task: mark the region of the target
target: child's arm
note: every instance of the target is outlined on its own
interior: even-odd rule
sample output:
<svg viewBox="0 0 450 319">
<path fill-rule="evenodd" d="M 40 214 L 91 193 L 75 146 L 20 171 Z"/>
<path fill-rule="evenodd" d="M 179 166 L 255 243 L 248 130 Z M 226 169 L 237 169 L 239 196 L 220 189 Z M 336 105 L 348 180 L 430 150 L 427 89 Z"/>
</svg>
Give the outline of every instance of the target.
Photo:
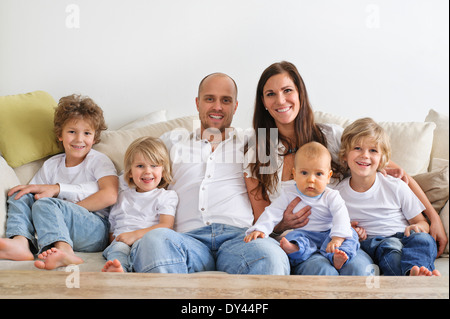
<svg viewBox="0 0 450 319">
<path fill-rule="evenodd" d="M 440 218 L 438 214 L 434 208 L 421 188 L 415 180 L 405 173 L 404 173 L 409 181 L 408 185 L 410 188 L 419 199 L 425 207 L 424 213 L 430 221 L 429 233 L 434 237 L 438 244 L 438 252 L 437 256 L 440 256 L 443 252 L 446 245 L 448 241 L 443 225 Z M 390 168 L 400 168 L 397 164 L 391 161 L 390 160 L 389 165 Z"/>
<path fill-rule="evenodd" d="M 406 237 L 410 236 L 411 231 L 414 231 L 418 233 L 420 232 L 424 232 L 429 233 L 430 228 L 428 223 L 424 216 L 420 213 L 415 217 L 411 219 L 408 220 L 408 221 L 410 225 L 405 228 L 405 232 L 404 233 Z"/>
<path fill-rule="evenodd" d="M 148 232 L 151 230 L 158 228 L 166 228 L 173 229 L 174 221 L 175 217 L 171 215 L 161 214 L 160 216 L 159 223 L 153 226 L 147 228 L 141 229 L 135 231 L 122 233 L 118 235 L 115 239 L 119 241 L 123 242 L 130 246 L 137 240 L 141 238 Z"/>
<path fill-rule="evenodd" d="M 251 241 L 256 239 L 257 238 L 264 238 L 265 236 L 264 232 L 258 231 L 253 231 L 253 232 L 246 236 L 245 235 L 244 241 L 247 243 Z"/>
<path fill-rule="evenodd" d="M 341 245 L 345 239 L 345 238 L 333 236 L 331 241 L 327 244 L 326 251 L 327 253 L 331 253 L 334 252 L 335 249 L 341 246 Z"/>
<path fill-rule="evenodd" d="M 90 211 L 97 211 L 112 205 L 117 201 L 119 184 L 118 177 L 113 175 L 108 176 L 104 176 L 98 180 L 99 191 L 79 202 L 76 203 Z"/>
<path fill-rule="evenodd" d="M 356 221 L 352 221 L 351 224 L 352 228 L 355 230 L 358 235 L 359 239 L 359 241 L 363 241 L 363 240 L 367 239 L 367 234 L 364 228 L 358 226 L 358 222 Z"/>
</svg>

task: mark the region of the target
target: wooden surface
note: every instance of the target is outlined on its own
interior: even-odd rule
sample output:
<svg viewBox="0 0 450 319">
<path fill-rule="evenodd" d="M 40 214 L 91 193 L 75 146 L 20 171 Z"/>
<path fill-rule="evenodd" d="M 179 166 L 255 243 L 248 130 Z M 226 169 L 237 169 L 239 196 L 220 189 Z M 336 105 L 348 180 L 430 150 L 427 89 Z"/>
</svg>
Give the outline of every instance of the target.
<svg viewBox="0 0 450 319">
<path fill-rule="evenodd" d="M 197 299 L 254 299 L 329 298 L 333 299 L 350 298 L 367 299 L 404 298 L 449 298 L 449 277 L 339 277 L 317 276 L 276 276 L 236 275 L 205 273 L 184 275 L 176 274 L 149 274 L 131 273 L 127 274 L 92 272 L 79 272 L 75 270 L 69 272 L 59 271 L 0 271 L 0 298 L 126 298 Z"/>
</svg>

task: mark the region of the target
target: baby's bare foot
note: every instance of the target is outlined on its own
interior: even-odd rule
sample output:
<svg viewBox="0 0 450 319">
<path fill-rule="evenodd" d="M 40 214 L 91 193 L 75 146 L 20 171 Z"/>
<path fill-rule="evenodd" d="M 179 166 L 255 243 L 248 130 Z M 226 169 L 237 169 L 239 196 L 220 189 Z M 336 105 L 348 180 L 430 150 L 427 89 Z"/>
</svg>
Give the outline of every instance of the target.
<svg viewBox="0 0 450 319">
<path fill-rule="evenodd" d="M 35 259 L 29 248 L 28 239 L 22 236 L 17 236 L 13 238 L 0 238 L 0 259 L 6 259 L 18 261 L 33 260 Z"/>
<path fill-rule="evenodd" d="M 333 258 L 333 262 L 334 266 L 337 270 L 341 269 L 344 264 L 348 259 L 348 257 L 346 253 L 345 252 L 338 249 L 335 249 Z"/>
<path fill-rule="evenodd" d="M 299 249 L 299 248 L 296 244 L 289 242 L 284 236 L 280 241 L 280 246 L 286 254 L 290 254 L 298 251 Z"/>
<path fill-rule="evenodd" d="M 83 260 L 75 255 L 74 253 L 70 253 L 63 250 L 59 249 L 53 247 L 53 248 L 47 250 L 38 255 L 38 258 L 43 260 L 38 260 L 34 263 L 37 268 L 51 270 L 60 267 L 67 266 L 73 264 L 79 264 L 83 263 Z"/>
<path fill-rule="evenodd" d="M 110 261 L 110 260 L 106 262 L 102 270 L 102 272 L 124 272 L 123 268 L 119 260 L 115 259 L 112 261 Z"/>
</svg>

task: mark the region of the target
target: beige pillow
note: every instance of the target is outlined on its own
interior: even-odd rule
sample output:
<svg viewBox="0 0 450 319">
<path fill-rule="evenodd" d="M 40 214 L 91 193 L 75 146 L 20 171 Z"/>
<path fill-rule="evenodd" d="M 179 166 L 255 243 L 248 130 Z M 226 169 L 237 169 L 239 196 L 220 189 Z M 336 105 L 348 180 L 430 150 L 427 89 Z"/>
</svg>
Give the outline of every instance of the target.
<svg viewBox="0 0 450 319">
<path fill-rule="evenodd" d="M 20 184 L 20 183 L 15 173 L 11 167 L 7 164 L 4 158 L 0 156 L 0 216 L 0 237 L 5 237 L 6 227 L 6 215 L 7 211 L 6 206 L 7 196 L 7 192 L 13 187 Z"/>
<path fill-rule="evenodd" d="M 198 115 L 190 116 L 182 117 L 164 122 L 157 123 L 138 128 L 128 130 L 104 131 L 101 136 L 101 142 L 93 146 L 93 148 L 107 155 L 113 162 L 116 168 L 119 173 L 123 171 L 124 164 L 123 163 L 125 153 L 128 146 L 136 139 L 142 136 L 149 136 L 158 137 L 167 132 L 177 128 L 184 128 L 192 132 L 194 125 L 194 121 L 198 121 Z"/>
<path fill-rule="evenodd" d="M 391 143 L 392 155 L 391 159 L 403 169 L 411 176 L 427 172 L 430 160 L 431 149 L 432 147 L 434 130 L 436 126 L 434 123 L 422 122 L 379 122 L 379 125 L 385 129 L 390 138 Z"/>
<path fill-rule="evenodd" d="M 425 120 L 427 122 L 433 122 L 437 125 L 434 133 L 434 137 L 431 155 L 431 158 L 436 158 L 449 159 L 449 115 L 444 115 L 435 111 L 435 110 L 431 109 L 428 114 Z"/>
<path fill-rule="evenodd" d="M 441 209 L 440 216 L 441 220 L 444 227 L 447 238 L 449 238 L 449 207 L 448 200 L 447 202 L 442 210 Z M 445 250 L 444 248 L 444 253 L 447 254 L 449 254 L 449 243 L 448 241 Z"/>
<path fill-rule="evenodd" d="M 448 165 L 438 170 L 427 173 L 420 174 L 413 177 L 425 193 L 427 197 L 437 212 L 439 213 L 448 200 L 449 198 L 449 169 Z"/>
</svg>

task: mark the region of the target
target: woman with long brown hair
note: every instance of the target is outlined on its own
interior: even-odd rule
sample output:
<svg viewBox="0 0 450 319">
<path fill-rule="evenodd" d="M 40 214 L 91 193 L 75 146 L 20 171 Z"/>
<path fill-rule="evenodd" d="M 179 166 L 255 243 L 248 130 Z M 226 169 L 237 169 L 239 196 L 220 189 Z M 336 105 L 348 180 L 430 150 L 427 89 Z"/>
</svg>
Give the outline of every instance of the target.
<svg viewBox="0 0 450 319">
<path fill-rule="evenodd" d="M 294 183 L 291 174 L 293 166 L 294 155 L 297 149 L 304 144 L 313 141 L 319 142 L 327 147 L 332 155 L 334 176 L 339 176 L 338 155 L 343 128 L 332 124 L 315 124 L 313 111 L 310 104 L 305 84 L 296 67 L 290 62 L 283 61 L 271 65 L 265 69 L 260 78 L 257 88 L 253 121 L 253 126 L 256 135 L 255 144 L 248 147 L 250 163 L 246 171 L 246 182 L 256 221 L 268 205 L 278 196 L 284 185 Z M 370 275 L 372 270 L 370 257 L 359 249 L 357 256 L 338 271 L 320 254 L 316 254 L 291 271 L 296 274 L 315 275 Z M 287 208 L 282 221 L 273 229 L 276 236 L 287 230 L 301 227 L 307 224 L 310 211 L 310 207 L 304 207 L 293 215 L 293 210 L 300 200 L 296 199 Z M 427 208 L 432 207 L 422 190 L 411 178 L 410 186 Z M 392 162 L 388 165 L 398 172 L 400 167 Z M 407 180 L 407 176 L 400 168 L 400 175 L 404 175 Z"/>
</svg>

